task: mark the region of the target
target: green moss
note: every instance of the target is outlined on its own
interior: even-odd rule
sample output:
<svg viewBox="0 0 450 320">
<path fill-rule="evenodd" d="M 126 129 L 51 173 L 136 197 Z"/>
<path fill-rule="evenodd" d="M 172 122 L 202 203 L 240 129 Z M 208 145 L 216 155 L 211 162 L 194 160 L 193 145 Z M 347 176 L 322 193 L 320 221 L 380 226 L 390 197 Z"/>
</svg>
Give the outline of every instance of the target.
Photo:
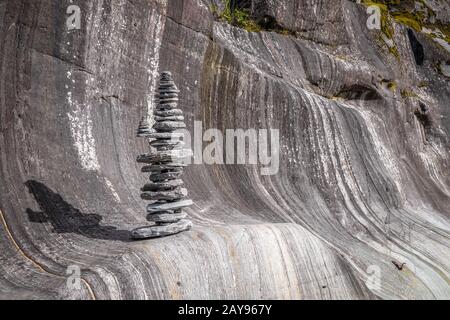
<svg viewBox="0 0 450 320">
<path fill-rule="evenodd" d="M 436 29 L 440 31 L 443 34 L 443 38 L 441 35 L 440 38 L 442 38 L 447 42 L 450 43 L 450 24 L 444 25 L 446 24 L 439 23 L 429 24 L 431 23 L 426 23 L 425 26 L 426 27 L 431 30 L 435 30 Z M 430 34 L 430 36 L 436 37 L 438 36 L 434 34 Z"/>
<path fill-rule="evenodd" d="M 231 0 L 227 0 L 224 10 L 220 13 L 217 12 L 217 6 L 216 9 L 216 14 L 220 21 L 226 22 L 237 27 L 244 29 L 249 32 L 258 32 L 262 30 L 258 23 L 251 18 L 249 13 L 245 9 L 241 9 L 237 8 L 235 10 L 231 10 L 230 1 Z"/>
<path fill-rule="evenodd" d="M 409 90 L 403 89 L 401 91 L 401 95 L 403 98 L 414 97 L 418 97 L 416 96 L 418 95 L 413 92 Z"/>
<path fill-rule="evenodd" d="M 212 4 L 210 7 L 210 10 L 212 14 L 216 17 L 220 16 L 219 15 L 219 11 L 218 8 L 216 4 Z"/>
<path fill-rule="evenodd" d="M 400 55 L 398 50 L 397 47 L 393 46 L 395 47 L 390 47 L 389 50 L 390 53 L 398 59 L 400 58 Z"/>
<path fill-rule="evenodd" d="M 381 80 L 381 84 L 386 86 L 390 91 L 395 92 L 397 89 L 397 83 L 395 81 L 391 80 L 392 81 L 386 80 Z"/>
<path fill-rule="evenodd" d="M 418 85 L 419 88 L 428 87 L 428 82 L 426 81 L 421 81 Z"/>
<path fill-rule="evenodd" d="M 370 6 L 374 6 L 378 7 L 380 11 L 380 15 L 381 31 L 384 36 L 381 36 L 381 40 L 385 43 L 388 48 L 389 52 L 394 55 L 398 60 L 400 56 L 397 48 L 393 39 L 394 39 L 395 31 L 393 23 L 393 19 L 390 14 L 389 9 L 389 5 L 395 5 L 399 4 L 399 1 L 375 1 L 363 0 L 362 2 L 365 6 L 369 7 Z M 391 39 L 393 43 L 393 46 L 388 45 Z"/>
<path fill-rule="evenodd" d="M 371 1 L 367 0 L 363 0 L 362 3 L 368 7 L 371 6 L 375 6 L 379 8 L 380 9 L 381 27 L 382 32 L 385 34 L 388 39 L 392 39 L 394 35 L 394 28 L 392 24 L 392 20 L 389 14 L 388 5 L 382 2 Z"/>
<path fill-rule="evenodd" d="M 397 13 L 393 15 L 395 21 L 402 24 L 406 25 L 415 30 L 419 32 L 422 30 L 423 26 L 423 22 L 419 19 L 417 19 L 415 15 L 410 13 L 401 14 Z"/>
<path fill-rule="evenodd" d="M 397 83 L 394 81 L 391 82 L 387 84 L 389 85 L 387 86 L 389 90 L 392 90 L 390 91 L 395 92 L 397 89 Z"/>
<path fill-rule="evenodd" d="M 276 32 L 283 35 L 295 35 L 295 32 L 286 28 L 284 28 L 275 23 L 274 25 L 270 27 L 264 26 L 253 19 L 247 9 L 236 8 L 231 11 L 230 0 L 227 0 L 223 11 L 219 13 L 217 6 L 212 6 L 211 11 L 216 18 L 220 21 L 225 22 L 231 25 L 244 29 L 249 32 L 253 32 L 268 31 Z"/>
</svg>

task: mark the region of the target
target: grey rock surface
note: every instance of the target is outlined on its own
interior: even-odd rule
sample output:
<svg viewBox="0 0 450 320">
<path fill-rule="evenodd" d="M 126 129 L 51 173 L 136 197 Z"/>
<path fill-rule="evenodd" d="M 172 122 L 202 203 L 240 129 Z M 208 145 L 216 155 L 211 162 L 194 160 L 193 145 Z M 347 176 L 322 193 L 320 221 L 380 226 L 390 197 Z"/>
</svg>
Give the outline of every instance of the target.
<svg viewBox="0 0 450 320">
<path fill-rule="evenodd" d="M 195 0 L 173 1 L 129 0 L 77 1 L 82 13 L 81 30 L 66 31 L 66 1 L 33 1 L 17 0 L 0 2 L 0 242 L 0 296 L 10 298 L 101 299 L 448 299 L 450 271 L 449 80 L 435 65 L 450 58 L 447 50 L 421 32 L 415 35 L 425 51 L 423 65 L 416 65 L 405 25 L 393 23 L 397 57 L 380 41 L 380 31 L 366 29 L 366 8 L 348 0 L 276 0 L 252 1 L 284 28 L 291 28 L 297 35 L 263 31 L 254 33 L 214 20 L 209 1 Z M 194 120 L 202 121 L 204 128 L 276 128 L 280 130 L 280 171 L 274 176 L 261 176 L 256 165 L 189 165 L 182 177 L 196 205 L 186 209 L 196 227 L 171 237 L 131 243 L 131 230 L 148 223 L 139 190 L 148 180 L 135 160 L 136 154 L 148 152 L 147 139 L 136 139 L 136 129 L 142 116 L 157 109 L 153 94 L 158 88 L 158 71 L 171 70 L 182 98 L 177 109 L 154 112 L 157 116 L 180 115 L 183 109 L 187 127 L 192 133 Z M 77 290 L 67 289 L 67 268 L 73 264 L 81 268 L 82 286 Z M 170 230 L 145 228 L 135 232 L 135 236 L 161 235 Z M 448 3 L 441 1 L 440 19 L 448 19 Z M 420 103 L 426 105 L 433 124 L 423 118 Z M 372 286 L 373 272 L 381 274 L 380 286 Z M 170 134 L 152 133 L 149 138 L 170 137 Z M 178 230 L 188 229 L 189 222 L 180 223 Z M 393 263 L 405 264 L 401 271 Z"/>
</svg>

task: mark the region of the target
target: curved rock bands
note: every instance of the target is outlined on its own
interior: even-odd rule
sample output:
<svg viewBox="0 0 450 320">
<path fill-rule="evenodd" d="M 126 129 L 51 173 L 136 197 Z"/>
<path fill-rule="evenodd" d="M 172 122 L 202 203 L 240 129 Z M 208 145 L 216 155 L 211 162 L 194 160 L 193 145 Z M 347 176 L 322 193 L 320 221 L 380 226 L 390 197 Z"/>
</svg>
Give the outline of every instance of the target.
<svg viewBox="0 0 450 320">
<path fill-rule="evenodd" d="M 64 32 L 67 1 L 42 0 L 38 5 L 23 5 L 25 1 L 3 1 L 0 6 L 2 42 L 0 82 L 0 210 L 7 225 L 0 224 L 0 299 L 90 299 L 88 286 L 81 285 L 79 291 L 67 286 L 67 266 L 76 264 L 98 300 L 169 299 L 333 299 L 450 299 L 450 286 L 449 125 L 450 103 L 449 72 L 442 63 L 450 58 L 430 37 L 414 31 L 424 50 L 423 65 L 416 64 L 405 27 L 395 24 L 392 39 L 400 55 L 396 56 L 379 40 L 382 30 L 367 30 L 367 8 L 352 1 L 306 0 L 252 0 L 252 10 L 275 19 L 280 26 L 300 33 L 298 37 L 274 32 L 250 32 L 214 20 L 206 1 L 184 1 L 182 7 L 175 1 L 76 1 L 83 13 L 89 12 L 89 20 L 80 32 Z M 154 173 L 184 170 L 182 164 L 156 163 L 137 165 L 131 154 L 149 153 L 149 140 L 171 141 L 175 132 L 152 132 L 145 106 L 152 91 L 174 89 L 169 76 L 159 85 L 154 83 L 156 68 L 175 70 L 189 99 L 161 107 L 151 99 L 150 107 L 155 116 L 183 116 L 203 121 L 204 128 L 233 129 L 280 129 L 279 172 L 263 177 L 254 165 L 194 165 L 181 176 L 197 205 L 181 210 L 195 220 L 194 230 L 159 240 L 129 242 L 132 228 L 145 227 L 134 232 L 135 239 L 165 235 L 158 231 L 176 214 L 173 210 L 148 215 L 145 206 L 155 202 L 187 200 L 187 192 L 178 200 L 183 186 L 164 191 L 138 191 Z M 146 139 L 137 139 L 135 130 L 143 115 Z M 448 1 L 438 1 L 448 9 L 436 11 L 436 17 L 450 18 Z M 184 226 L 180 222 L 166 231 L 172 234 Z M 116 28 L 118 21 L 128 26 L 136 27 Z M 370 89 L 381 98 L 371 99 Z M 46 272 L 37 269 L 32 261 L 37 262 Z"/>
<path fill-rule="evenodd" d="M 194 201 L 187 199 L 187 190 L 183 187 L 183 182 L 180 178 L 183 173 L 184 161 L 193 154 L 190 149 L 184 149 L 183 135 L 174 131 L 186 128 L 181 110 L 177 108 L 178 96 L 179 92 L 169 71 L 161 74 L 159 89 L 156 96 L 159 104 L 154 112 L 154 119 L 153 132 L 146 135 L 154 140 L 149 143 L 151 153 L 139 155 L 136 162 L 151 164 L 143 167 L 141 171 L 150 174 L 149 178 L 151 182 L 146 184 L 142 189 L 141 199 L 154 202 L 147 206 L 147 220 L 155 223 L 155 225 L 136 229 L 132 233 L 133 239 L 138 239 L 159 237 L 177 233 L 191 228 L 192 223 L 186 219 L 187 215 L 182 209 L 192 205 Z M 148 132 L 148 128 L 144 127 L 139 131 Z"/>
</svg>

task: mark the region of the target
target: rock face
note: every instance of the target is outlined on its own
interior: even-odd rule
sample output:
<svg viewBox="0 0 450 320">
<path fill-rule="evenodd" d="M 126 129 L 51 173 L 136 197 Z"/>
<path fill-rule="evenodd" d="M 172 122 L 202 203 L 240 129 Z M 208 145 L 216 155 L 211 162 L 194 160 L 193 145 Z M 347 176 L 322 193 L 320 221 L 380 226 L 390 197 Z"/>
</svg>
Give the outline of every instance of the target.
<svg viewBox="0 0 450 320">
<path fill-rule="evenodd" d="M 145 185 L 142 189 L 141 199 L 153 201 L 147 207 L 147 219 L 157 225 L 146 227 L 141 227 L 132 231 L 132 238 L 137 239 L 154 238 L 173 234 L 188 230 L 192 227 L 192 222 L 185 219 L 187 215 L 182 213 L 182 209 L 193 204 L 192 200 L 186 199 L 187 191 L 183 186 L 183 181 L 179 179 L 183 172 L 184 160 L 191 155 L 191 149 L 184 149 L 184 144 L 180 135 L 173 132 L 186 127 L 183 115 L 174 116 L 170 114 L 156 116 L 152 131 L 157 134 L 162 132 L 168 135 L 164 137 L 158 136 L 150 144 L 152 153 L 142 155 L 137 158 L 138 162 L 151 164 L 145 172 L 150 172 L 150 183 Z M 159 104 L 154 113 L 177 110 L 178 90 L 173 80 L 171 72 L 162 72 L 157 96 Z"/>
<path fill-rule="evenodd" d="M 367 30 L 367 7 L 348 0 L 254 0 L 250 1 L 283 28 L 292 29 L 294 35 L 280 32 L 249 32 L 214 19 L 210 1 L 198 0 L 169 1 L 137 0 L 72 1 L 80 6 L 81 29 L 67 31 L 65 13 L 70 1 L 0 1 L 0 223 L 0 297 L 17 298 L 126 299 L 449 299 L 450 258 L 449 81 L 440 62 L 450 60 L 447 50 L 422 32 L 413 31 L 424 52 L 422 65 L 417 65 L 408 35 L 408 26 L 392 21 L 392 39 L 399 54 L 392 53 L 380 39 L 380 30 Z M 185 209 L 196 228 L 173 236 L 143 241 L 130 241 L 132 229 L 148 224 L 138 187 L 153 183 L 141 171 L 152 173 L 168 165 L 137 165 L 135 155 L 148 151 L 147 139 L 136 139 L 136 128 L 144 114 L 150 120 L 156 106 L 153 96 L 161 70 L 171 70 L 174 81 L 186 93 L 181 110 L 170 107 L 175 101 L 168 96 L 167 107 L 154 112 L 155 117 L 184 116 L 187 128 L 192 134 L 194 120 L 201 121 L 205 129 L 280 129 L 280 170 L 273 176 L 261 176 L 255 166 L 193 164 L 185 169 L 183 179 L 195 206 Z M 142 196 L 149 199 L 163 194 L 169 200 L 176 199 L 186 191 L 176 188 L 164 193 L 149 187 Z M 82 280 L 78 288 L 67 287 L 68 272 L 79 266 Z M 442 4 L 436 18 L 449 17 L 447 1 L 434 2 Z M 153 138 L 170 137 L 170 132 L 150 133 Z M 157 220 L 166 220 L 166 213 L 160 213 Z M 214 1 L 220 10 L 224 2 Z"/>
</svg>

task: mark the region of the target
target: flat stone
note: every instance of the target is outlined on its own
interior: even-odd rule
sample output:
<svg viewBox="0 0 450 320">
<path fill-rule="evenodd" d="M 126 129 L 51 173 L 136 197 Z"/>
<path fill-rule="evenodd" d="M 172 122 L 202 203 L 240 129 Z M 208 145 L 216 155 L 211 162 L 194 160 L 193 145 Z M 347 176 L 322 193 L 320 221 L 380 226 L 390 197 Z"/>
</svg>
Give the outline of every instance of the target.
<svg viewBox="0 0 450 320">
<path fill-rule="evenodd" d="M 183 146 L 171 145 L 167 145 L 169 146 L 157 146 L 156 148 L 157 152 L 162 151 L 164 151 L 179 150 L 183 149 Z"/>
<path fill-rule="evenodd" d="M 173 89 L 178 90 L 177 86 L 176 85 L 173 81 L 164 81 L 159 84 L 159 88 L 160 90 L 163 89 Z"/>
<path fill-rule="evenodd" d="M 182 115 L 183 113 L 184 112 L 180 109 L 174 109 L 168 110 L 164 109 L 166 110 L 160 110 L 154 111 L 154 116 L 159 116 L 163 117 L 172 116 Z"/>
<path fill-rule="evenodd" d="M 183 146 L 186 144 L 181 140 L 154 140 L 149 143 L 151 147 L 152 146 L 154 147 L 163 146 L 175 145 L 178 146 Z"/>
<path fill-rule="evenodd" d="M 143 188 L 141 189 L 143 192 L 148 191 L 155 192 L 159 191 L 170 190 L 183 185 L 183 181 L 180 179 L 176 179 L 174 180 L 170 180 L 162 182 L 152 183 L 145 184 Z"/>
<path fill-rule="evenodd" d="M 172 103 L 168 103 L 158 104 L 156 108 L 156 111 L 163 111 L 176 109 L 178 108 L 178 104 L 175 102 L 170 102 Z"/>
<path fill-rule="evenodd" d="M 172 92 L 174 93 L 164 93 L 160 91 L 156 97 L 157 97 L 161 100 L 162 99 L 167 99 L 178 98 L 178 93 Z"/>
<path fill-rule="evenodd" d="M 161 191 L 155 192 L 147 191 L 149 192 L 144 192 L 141 194 L 141 198 L 145 200 L 151 201 L 162 200 L 166 200 L 170 201 L 179 200 L 185 198 L 188 194 L 187 190 L 188 189 L 179 187 L 173 190 L 167 191 Z"/>
<path fill-rule="evenodd" d="M 147 220 L 150 221 L 158 223 L 172 223 L 177 222 L 187 217 L 187 213 L 182 212 L 180 213 L 156 213 L 148 214 L 147 216 Z"/>
<path fill-rule="evenodd" d="M 162 237 L 179 233 L 188 230 L 192 228 L 192 222 L 185 219 L 183 219 L 175 223 L 165 225 L 161 225 L 142 227 L 132 230 L 131 237 L 136 240 L 141 239 L 153 238 Z"/>
<path fill-rule="evenodd" d="M 152 132 L 150 133 L 149 133 L 148 137 L 158 139 L 172 139 L 183 138 L 184 136 L 185 135 L 181 132 Z"/>
<path fill-rule="evenodd" d="M 150 175 L 150 180 L 153 182 L 158 182 L 167 180 L 171 179 L 175 179 L 179 178 L 182 174 L 184 172 L 180 171 L 182 172 L 171 172 L 159 173 L 155 173 Z"/>
<path fill-rule="evenodd" d="M 176 93 L 180 93 L 180 90 L 176 89 L 178 88 L 166 87 L 160 87 L 157 93 L 158 94 L 167 94 Z"/>
<path fill-rule="evenodd" d="M 162 164 L 156 164 L 142 167 L 141 170 L 143 172 L 158 172 L 168 170 L 175 171 L 175 172 L 184 170 L 182 168 L 187 166 L 187 164 L 175 163 L 166 163 Z"/>
<path fill-rule="evenodd" d="M 157 121 L 184 121 L 184 116 L 165 116 L 167 117 L 154 116 L 154 120 Z"/>
<path fill-rule="evenodd" d="M 137 162 L 142 163 L 148 163 L 153 164 L 151 163 L 166 162 L 185 162 L 192 155 L 192 151 L 189 149 L 179 149 L 181 150 L 160 151 L 162 152 L 144 154 L 137 157 Z"/>
<path fill-rule="evenodd" d="M 161 105 L 166 104 L 177 103 L 179 100 L 179 98 L 161 98 L 157 99 L 157 102 Z"/>
<path fill-rule="evenodd" d="M 186 124 L 184 122 L 180 121 L 159 121 L 161 122 L 156 122 L 153 127 L 154 130 L 166 132 L 174 131 L 178 129 L 181 129 L 186 128 Z"/>
<path fill-rule="evenodd" d="M 161 204 L 157 203 L 153 204 L 149 204 L 147 207 L 147 212 L 150 213 L 154 213 L 162 211 L 170 210 L 174 210 L 186 207 L 193 205 L 193 201 L 189 199 L 187 200 L 182 200 L 174 202 L 170 202 Z"/>
</svg>

